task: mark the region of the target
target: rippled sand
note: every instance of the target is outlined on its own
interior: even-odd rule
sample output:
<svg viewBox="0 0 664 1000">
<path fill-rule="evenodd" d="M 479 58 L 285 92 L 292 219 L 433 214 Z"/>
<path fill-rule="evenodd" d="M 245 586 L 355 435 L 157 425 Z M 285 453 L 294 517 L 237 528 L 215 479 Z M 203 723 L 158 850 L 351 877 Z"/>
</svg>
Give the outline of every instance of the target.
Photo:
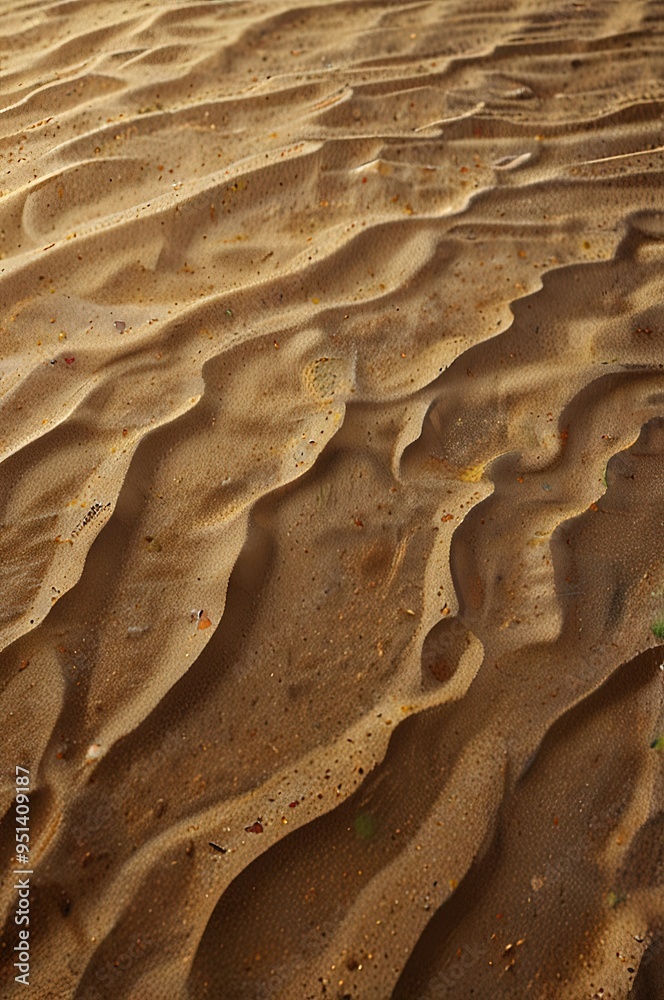
<svg viewBox="0 0 664 1000">
<path fill-rule="evenodd" d="M 481 0 L 167 3 L 108 0 L 7 3 L 1 12 L 0 217 L 0 482 L 3 873 L 14 865 L 14 764 L 31 769 L 31 996 L 80 1000 L 442 1000 L 664 998 L 664 653 L 664 126 L 663 4 L 657 0 Z M 24 995 L 7 958 L 17 941 L 16 892 L 3 874 L 2 996 Z"/>
</svg>

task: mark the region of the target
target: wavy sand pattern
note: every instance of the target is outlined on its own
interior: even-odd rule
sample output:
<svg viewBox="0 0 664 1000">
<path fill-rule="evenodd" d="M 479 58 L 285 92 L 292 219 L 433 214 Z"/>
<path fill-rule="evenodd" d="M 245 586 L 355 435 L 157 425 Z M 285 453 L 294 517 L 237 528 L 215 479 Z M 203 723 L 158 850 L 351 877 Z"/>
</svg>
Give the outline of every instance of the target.
<svg viewBox="0 0 664 1000">
<path fill-rule="evenodd" d="M 2 845 L 8 871 L 14 846 L 13 764 L 31 768 L 33 996 L 79 1000 L 398 1000 L 664 998 L 664 716 L 661 663 L 664 632 L 664 161 L 663 4 L 658 0 L 357 0 L 342 2 L 7 2 L 2 11 L 0 149 L 0 449 Z M 3 996 L 23 995 L 6 958 L 16 942 L 14 890 L 3 881 Z"/>
</svg>

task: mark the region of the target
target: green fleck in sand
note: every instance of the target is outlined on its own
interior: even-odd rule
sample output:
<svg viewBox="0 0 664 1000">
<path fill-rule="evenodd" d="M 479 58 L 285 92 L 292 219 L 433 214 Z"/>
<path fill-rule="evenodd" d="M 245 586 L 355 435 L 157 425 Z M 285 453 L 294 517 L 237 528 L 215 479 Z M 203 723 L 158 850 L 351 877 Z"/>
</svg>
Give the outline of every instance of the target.
<svg viewBox="0 0 664 1000">
<path fill-rule="evenodd" d="M 357 836 L 361 839 L 366 841 L 370 839 L 374 836 L 376 824 L 372 816 L 368 813 L 359 813 L 354 821 L 354 829 Z"/>
<path fill-rule="evenodd" d="M 652 634 L 659 639 L 664 639 L 664 618 L 660 618 L 654 622 L 651 627 Z"/>
</svg>

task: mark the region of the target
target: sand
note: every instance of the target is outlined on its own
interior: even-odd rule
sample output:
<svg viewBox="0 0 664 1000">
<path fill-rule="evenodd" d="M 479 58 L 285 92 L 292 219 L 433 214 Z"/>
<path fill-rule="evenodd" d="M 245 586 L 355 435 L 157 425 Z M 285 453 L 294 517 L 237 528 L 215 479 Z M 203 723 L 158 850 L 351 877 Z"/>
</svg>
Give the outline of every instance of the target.
<svg viewBox="0 0 664 1000">
<path fill-rule="evenodd" d="M 16 869 L 29 871 L 30 996 L 79 1000 L 490 1000 L 654 1000 L 664 997 L 664 554 L 664 162 L 663 5 L 655 0 L 467 0 L 315 2 L 79 0 L 4 3 L 0 17 L 0 493 L 3 997 L 26 996 L 12 960 L 18 943 Z M 29 869 L 15 858 L 16 765 L 29 773 Z"/>
</svg>

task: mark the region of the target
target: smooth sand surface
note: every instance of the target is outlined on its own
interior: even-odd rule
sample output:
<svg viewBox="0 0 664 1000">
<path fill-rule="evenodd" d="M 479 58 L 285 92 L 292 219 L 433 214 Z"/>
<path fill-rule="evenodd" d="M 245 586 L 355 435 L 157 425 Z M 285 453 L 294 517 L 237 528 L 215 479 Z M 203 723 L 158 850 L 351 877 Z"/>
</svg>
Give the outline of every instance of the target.
<svg viewBox="0 0 664 1000">
<path fill-rule="evenodd" d="M 664 555 L 664 111 L 663 4 L 657 0 L 468 0 L 313 2 L 75 0 L 5 3 L 0 14 L 0 581 L 3 903 L 1 996 L 135 1000 L 612 1000 L 664 998 Z M 14 981 L 14 765 L 31 769 L 31 994 Z"/>
</svg>

